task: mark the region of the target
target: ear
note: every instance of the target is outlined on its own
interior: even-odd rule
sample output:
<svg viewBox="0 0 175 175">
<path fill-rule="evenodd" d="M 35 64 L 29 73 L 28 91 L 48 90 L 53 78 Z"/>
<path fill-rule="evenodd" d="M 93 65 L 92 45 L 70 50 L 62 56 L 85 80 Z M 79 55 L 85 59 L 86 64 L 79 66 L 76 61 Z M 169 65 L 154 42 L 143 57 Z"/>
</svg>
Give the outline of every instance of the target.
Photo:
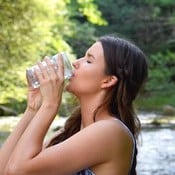
<svg viewBox="0 0 175 175">
<path fill-rule="evenodd" d="M 118 79 L 116 76 L 112 75 L 108 76 L 102 81 L 101 88 L 110 88 L 111 87 L 117 83 Z"/>
</svg>

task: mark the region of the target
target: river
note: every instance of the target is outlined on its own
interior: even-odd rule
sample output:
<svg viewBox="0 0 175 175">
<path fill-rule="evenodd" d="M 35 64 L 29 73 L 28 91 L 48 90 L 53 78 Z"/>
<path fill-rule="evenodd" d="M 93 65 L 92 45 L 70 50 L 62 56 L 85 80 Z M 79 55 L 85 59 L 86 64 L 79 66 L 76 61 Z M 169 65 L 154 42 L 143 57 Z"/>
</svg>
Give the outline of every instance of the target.
<svg viewBox="0 0 175 175">
<path fill-rule="evenodd" d="M 156 129 L 152 128 L 154 129 L 144 129 L 142 132 L 142 145 L 139 146 L 138 163 L 137 167 L 138 171 L 138 175 L 175 175 L 175 129 L 169 128 L 162 128 Z"/>
<path fill-rule="evenodd" d="M 138 156 L 137 167 L 138 175 L 175 175 L 175 128 L 166 127 L 160 128 L 162 127 L 154 128 L 155 127 L 147 128 L 147 127 L 142 130 L 141 135 L 139 140 L 138 151 L 139 151 Z M 13 117 L 8 117 L 10 118 L 1 118 L 0 121 L 0 125 L 4 124 L 4 129 L 8 126 L 11 130 L 16 123 L 17 123 L 18 119 Z M 0 146 L 7 135 L 7 133 L 5 132 L 0 131 Z M 52 127 L 54 127 L 58 124 L 61 125 L 64 123 L 64 119 L 60 119 L 62 120 L 57 120 L 53 123 Z M 149 117 L 144 115 L 145 116 L 141 116 L 141 120 L 143 124 L 144 123 L 150 118 L 155 116 L 153 116 L 149 115 Z"/>
</svg>

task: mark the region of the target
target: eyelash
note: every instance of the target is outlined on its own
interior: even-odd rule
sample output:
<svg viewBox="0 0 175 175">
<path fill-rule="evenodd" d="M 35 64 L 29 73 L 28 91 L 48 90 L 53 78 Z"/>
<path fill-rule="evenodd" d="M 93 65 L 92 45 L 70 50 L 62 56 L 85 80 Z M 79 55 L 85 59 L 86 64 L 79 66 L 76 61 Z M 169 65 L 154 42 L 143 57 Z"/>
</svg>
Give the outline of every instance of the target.
<svg viewBox="0 0 175 175">
<path fill-rule="evenodd" d="M 86 60 L 86 62 L 90 64 L 92 62 L 90 60 Z"/>
</svg>

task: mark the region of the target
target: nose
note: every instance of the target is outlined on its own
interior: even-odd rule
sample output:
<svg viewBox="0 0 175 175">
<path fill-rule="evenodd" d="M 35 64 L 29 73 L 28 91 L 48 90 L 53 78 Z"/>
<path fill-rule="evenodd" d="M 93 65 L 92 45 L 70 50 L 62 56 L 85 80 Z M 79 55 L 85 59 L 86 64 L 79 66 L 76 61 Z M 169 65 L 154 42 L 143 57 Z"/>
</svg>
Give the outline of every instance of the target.
<svg viewBox="0 0 175 175">
<path fill-rule="evenodd" d="M 74 68 L 78 68 L 79 66 L 79 60 L 77 60 L 73 62 L 72 65 Z"/>
</svg>

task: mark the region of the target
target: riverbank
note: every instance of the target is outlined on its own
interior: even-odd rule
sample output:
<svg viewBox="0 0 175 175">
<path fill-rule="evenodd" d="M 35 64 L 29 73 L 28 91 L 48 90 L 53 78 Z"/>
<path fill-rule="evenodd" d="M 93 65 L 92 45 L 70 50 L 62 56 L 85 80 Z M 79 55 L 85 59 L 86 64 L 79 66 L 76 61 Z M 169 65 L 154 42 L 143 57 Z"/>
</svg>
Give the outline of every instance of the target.
<svg viewBox="0 0 175 175">
<path fill-rule="evenodd" d="M 139 117 L 141 121 L 141 124 L 143 129 L 156 128 L 175 128 L 175 115 L 171 116 L 167 116 L 154 113 L 150 113 L 146 114 L 140 114 Z"/>
<path fill-rule="evenodd" d="M 148 113 L 155 111 L 153 112 L 164 114 L 164 109 L 167 105 L 172 107 L 175 108 L 175 95 L 174 90 L 175 86 L 170 89 L 164 90 L 151 91 L 142 93 L 141 96 L 140 96 L 136 99 L 135 103 L 136 109 L 137 107 L 139 111 L 146 111 Z M 175 113 L 174 114 L 175 116 Z"/>
<path fill-rule="evenodd" d="M 167 116 L 155 113 L 149 113 L 141 112 L 143 113 L 139 113 L 138 116 L 141 122 L 143 128 L 160 127 L 174 127 L 175 129 L 175 115 L 171 116 Z M 0 118 L 0 131 L 7 132 L 11 132 L 18 122 L 20 120 L 21 116 L 5 116 Z M 57 127 L 62 127 L 64 124 L 67 118 L 63 117 L 59 117 L 57 116 L 51 126 L 50 129 L 53 129 Z"/>
</svg>

